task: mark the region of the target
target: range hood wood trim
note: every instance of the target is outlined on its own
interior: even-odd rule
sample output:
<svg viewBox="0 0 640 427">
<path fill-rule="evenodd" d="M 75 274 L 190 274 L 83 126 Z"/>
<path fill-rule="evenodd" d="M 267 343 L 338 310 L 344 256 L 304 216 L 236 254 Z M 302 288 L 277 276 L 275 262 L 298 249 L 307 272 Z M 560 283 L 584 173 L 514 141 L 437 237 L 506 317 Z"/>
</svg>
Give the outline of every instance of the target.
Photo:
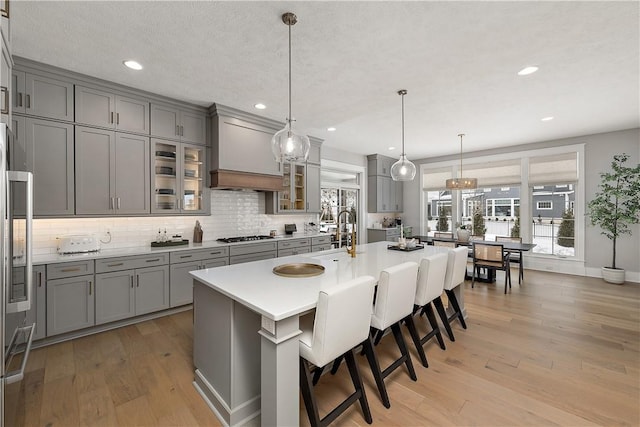
<svg viewBox="0 0 640 427">
<path fill-rule="evenodd" d="M 211 183 L 210 188 L 225 189 L 247 189 L 267 191 L 279 191 L 283 190 L 283 177 L 279 176 L 242 172 L 225 170 L 210 171 L 211 179 Z"/>
</svg>

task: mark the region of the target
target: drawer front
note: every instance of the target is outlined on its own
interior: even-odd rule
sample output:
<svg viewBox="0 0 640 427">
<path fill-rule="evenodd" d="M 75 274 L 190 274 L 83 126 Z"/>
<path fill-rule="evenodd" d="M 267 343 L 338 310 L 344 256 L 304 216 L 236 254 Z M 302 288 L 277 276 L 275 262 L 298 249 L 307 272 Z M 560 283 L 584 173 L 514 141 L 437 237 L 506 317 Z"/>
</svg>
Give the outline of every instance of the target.
<svg viewBox="0 0 640 427">
<path fill-rule="evenodd" d="M 266 252 L 250 254 L 238 255 L 230 257 L 230 265 L 254 261 L 269 259 L 276 258 L 276 251 Z"/>
<path fill-rule="evenodd" d="M 313 245 L 312 248 L 312 252 L 317 252 L 332 249 L 332 247 L 331 243 L 326 243 L 328 244 L 317 245 Z"/>
<path fill-rule="evenodd" d="M 169 253 L 161 253 L 154 255 L 137 256 L 129 257 L 113 258 L 96 260 L 96 272 L 99 273 L 125 270 L 132 269 L 149 267 L 165 265 L 169 263 Z"/>
<path fill-rule="evenodd" d="M 268 242 L 252 244 L 247 244 L 232 246 L 229 249 L 230 254 L 231 256 L 251 254 L 262 252 L 267 252 L 272 251 L 275 258 L 277 247 L 276 242 Z"/>
<path fill-rule="evenodd" d="M 277 246 L 279 251 L 284 249 L 297 248 L 308 246 L 311 244 L 309 238 L 304 238 L 302 239 L 293 239 L 281 240 L 277 242 Z"/>
<path fill-rule="evenodd" d="M 284 249 L 279 249 L 278 252 L 278 257 L 279 257 L 302 254 L 311 252 L 309 246 L 305 247 L 294 248 Z"/>
<path fill-rule="evenodd" d="M 73 277 L 82 275 L 93 274 L 94 272 L 94 260 L 88 260 L 86 261 L 51 264 L 47 265 L 47 280 L 69 277 Z"/>
<path fill-rule="evenodd" d="M 328 235 L 326 236 L 322 236 L 312 237 L 311 242 L 312 246 L 323 245 L 332 243 L 331 242 L 331 237 L 332 236 Z"/>
<path fill-rule="evenodd" d="M 218 248 L 213 248 L 202 250 L 179 251 L 171 252 L 170 255 L 170 263 L 177 263 L 193 261 L 198 261 L 208 259 L 220 258 L 224 258 L 229 256 L 229 247 L 220 247 Z"/>
</svg>

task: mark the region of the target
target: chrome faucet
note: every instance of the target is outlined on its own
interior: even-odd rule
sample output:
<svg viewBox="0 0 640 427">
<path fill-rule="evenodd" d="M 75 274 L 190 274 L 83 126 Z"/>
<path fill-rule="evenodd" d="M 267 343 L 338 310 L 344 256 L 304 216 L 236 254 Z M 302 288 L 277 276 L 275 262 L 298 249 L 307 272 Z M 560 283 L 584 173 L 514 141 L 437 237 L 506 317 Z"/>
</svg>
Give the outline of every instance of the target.
<svg viewBox="0 0 640 427">
<path fill-rule="evenodd" d="M 341 227 L 340 220 L 341 215 L 345 213 L 352 218 L 352 222 L 353 226 L 352 225 L 351 240 L 351 248 L 347 247 L 347 251 L 352 257 L 356 257 L 356 219 L 354 214 L 350 211 L 345 209 L 339 212 L 337 216 L 337 221 L 336 240 L 338 243 L 338 247 L 340 247 L 341 240 L 340 235 L 340 231 Z"/>
</svg>

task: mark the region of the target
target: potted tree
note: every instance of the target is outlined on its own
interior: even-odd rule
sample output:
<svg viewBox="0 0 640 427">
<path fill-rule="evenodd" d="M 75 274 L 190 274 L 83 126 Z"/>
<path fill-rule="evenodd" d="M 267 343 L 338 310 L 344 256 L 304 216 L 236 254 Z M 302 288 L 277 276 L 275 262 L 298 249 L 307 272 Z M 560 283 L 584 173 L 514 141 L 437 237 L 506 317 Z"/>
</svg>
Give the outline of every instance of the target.
<svg viewBox="0 0 640 427">
<path fill-rule="evenodd" d="M 618 238 L 625 234 L 632 234 L 629 225 L 638 223 L 640 212 L 640 163 L 634 167 L 624 166 L 629 156 L 625 153 L 614 156 L 611 165 L 612 171 L 601 173 L 601 182 L 594 198 L 588 204 L 588 213 L 592 225 L 597 225 L 602 229 L 601 233 L 611 240 L 613 244 L 612 265 L 608 267 L 602 267 L 603 279 L 608 282 L 618 284 L 624 283 L 625 277 L 625 270 L 616 266 L 616 246 Z"/>
</svg>

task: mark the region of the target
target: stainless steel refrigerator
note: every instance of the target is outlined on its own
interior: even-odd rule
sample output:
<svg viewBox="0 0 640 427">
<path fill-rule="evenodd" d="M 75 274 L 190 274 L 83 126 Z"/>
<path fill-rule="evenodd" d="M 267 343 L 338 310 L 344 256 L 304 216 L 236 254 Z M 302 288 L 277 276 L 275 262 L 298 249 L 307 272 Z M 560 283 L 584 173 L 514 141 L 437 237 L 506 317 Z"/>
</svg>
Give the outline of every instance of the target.
<svg viewBox="0 0 640 427">
<path fill-rule="evenodd" d="M 33 203 L 32 173 L 15 169 L 24 169 L 16 159 L 26 158 L 18 146 L 14 146 L 12 134 L 4 123 L 0 123 L 0 289 L 0 329 L 2 336 L 2 374 L 0 384 L 0 397 L 1 425 L 8 426 L 17 425 L 18 403 L 21 385 L 31 346 L 35 324 L 28 321 L 28 313 L 31 308 L 33 291 L 32 264 L 32 225 Z"/>
</svg>

